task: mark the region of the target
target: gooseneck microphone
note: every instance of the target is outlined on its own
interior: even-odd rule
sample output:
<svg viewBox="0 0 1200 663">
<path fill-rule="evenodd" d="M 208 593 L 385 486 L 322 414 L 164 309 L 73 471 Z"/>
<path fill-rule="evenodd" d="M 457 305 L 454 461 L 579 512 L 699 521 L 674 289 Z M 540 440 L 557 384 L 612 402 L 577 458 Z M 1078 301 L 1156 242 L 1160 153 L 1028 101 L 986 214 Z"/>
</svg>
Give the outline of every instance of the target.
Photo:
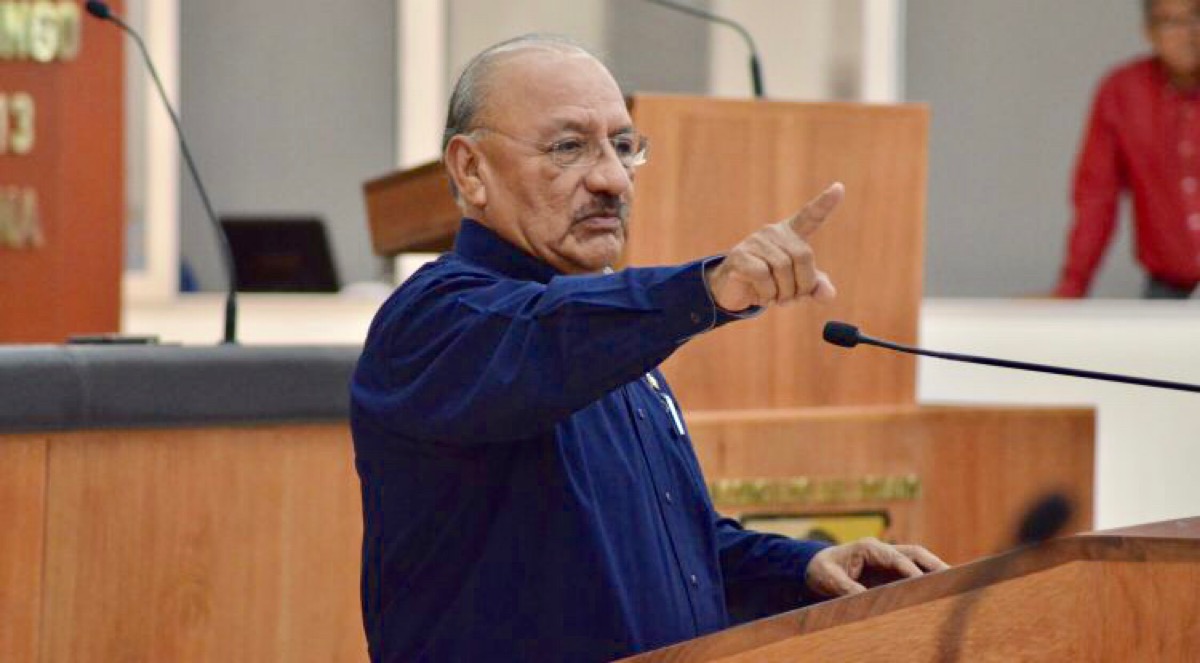
<svg viewBox="0 0 1200 663">
<path fill-rule="evenodd" d="M 739 33 L 748 46 L 750 53 L 749 59 L 753 89 L 755 98 L 761 99 L 765 97 L 765 93 L 760 60 L 756 45 L 748 31 L 740 24 L 732 20 L 693 6 L 671 0 L 648 0 L 649 2 L 703 19 L 730 27 Z"/>
<path fill-rule="evenodd" d="M 113 13 L 107 4 L 98 0 L 89 0 L 86 4 L 86 11 L 98 19 L 110 21 L 118 26 L 132 38 L 138 47 L 163 103 L 173 123 L 185 162 L 203 203 L 207 215 L 215 230 L 228 281 L 228 289 L 225 306 L 224 333 L 223 342 L 227 344 L 235 344 L 237 311 L 236 296 L 236 272 L 228 239 L 218 220 L 198 172 L 184 136 L 177 114 L 172 107 L 151 59 L 139 34 Z"/>
<path fill-rule="evenodd" d="M 1009 554 L 992 560 L 982 568 L 977 584 L 980 589 L 962 594 L 953 599 L 953 607 L 944 622 L 938 637 L 940 653 L 936 660 L 940 663 L 956 663 L 961 660 L 965 642 L 964 637 L 969 629 L 971 617 L 977 603 L 984 599 L 996 583 L 1002 581 L 1021 557 L 1016 554 Z M 1056 537 L 1063 532 L 1073 515 L 1075 510 L 1070 499 L 1062 493 L 1053 492 L 1042 496 L 1025 510 L 1015 534 L 1013 543 L 1019 548 L 1029 548 Z"/>
<path fill-rule="evenodd" d="M 857 327 L 843 322 L 831 321 L 826 323 L 823 334 L 824 341 L 845 348 L 853 348 L 859 344 L 866 344 L 910 354 L 932 357 L 941 359 L 1030 371 L 1158 388 L 1200 393 L 1200 385 L 1136 377 L 1117 374 L 1075 369 L 1055 366 L 961 354 L 926 350 L 902 345 L 870 337 L 860 332 Z"/>
</svg>

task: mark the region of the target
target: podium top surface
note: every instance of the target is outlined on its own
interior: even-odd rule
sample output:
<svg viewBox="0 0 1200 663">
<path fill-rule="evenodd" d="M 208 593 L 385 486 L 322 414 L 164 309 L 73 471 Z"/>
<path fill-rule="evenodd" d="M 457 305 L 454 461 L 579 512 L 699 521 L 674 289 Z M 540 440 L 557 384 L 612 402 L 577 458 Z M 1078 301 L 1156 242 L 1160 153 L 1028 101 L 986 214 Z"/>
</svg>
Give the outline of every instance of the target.
<svg viewBox="0 0 1200 663">
<path fill-rule="evenodd" d="M 1088 533 L 1080 536 L 1094 537 L 1160 539 L 1200 539 L 1200 516 L 1182 519 L 1157 522 Z"/>
<path fill-rule="evenodd" d="M 982 589 L 1078 562 L 1117 562 L 1130 564 L 1179 563 L 1193 566 L 1200 565 L 1200 516 L 1057 538 L 1033 546 L 1021 547 L 941 572 L 888 584 L 858 595 L 839 598 L 736 627 L 709 636 L 626 659 L 640 663 L 720 660 L 800 637 L 948 598 L 960 598 L 971 603 L 978 600 Z"/>
</svg>

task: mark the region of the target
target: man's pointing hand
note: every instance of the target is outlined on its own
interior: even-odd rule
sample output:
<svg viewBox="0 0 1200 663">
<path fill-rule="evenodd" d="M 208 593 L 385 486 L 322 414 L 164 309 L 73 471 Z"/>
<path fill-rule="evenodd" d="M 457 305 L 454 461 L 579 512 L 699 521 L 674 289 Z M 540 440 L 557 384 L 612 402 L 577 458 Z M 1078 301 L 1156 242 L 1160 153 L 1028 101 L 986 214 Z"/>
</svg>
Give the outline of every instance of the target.
<svg viewBox="0 0 1200 663">
<path fill-rule="evenodd" d="M 764 307 L 774 304 L 785 304 L 808 298 L 823 301 L 833 300 L 837 293 L 828 276 L 816 268 L 814 253 L 807 240 L 818 230 L 844 197 L 844 186 L 840 183 L 834 183 L 790 218 L 761 228 L 734 247 L 721 262 L 706 271 L 706 280 L 715 304 L 726 311 L 739 312 L 754 306 Z"/>
</svg>

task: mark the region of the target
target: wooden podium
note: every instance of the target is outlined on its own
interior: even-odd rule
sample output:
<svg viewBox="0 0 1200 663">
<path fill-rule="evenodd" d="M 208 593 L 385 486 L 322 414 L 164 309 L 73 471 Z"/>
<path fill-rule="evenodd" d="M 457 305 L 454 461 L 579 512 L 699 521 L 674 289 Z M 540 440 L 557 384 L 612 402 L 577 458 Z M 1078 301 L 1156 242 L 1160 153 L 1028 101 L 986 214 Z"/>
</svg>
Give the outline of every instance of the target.
<svg viewBox="0 0 1200 663">
<path fill-rule="evenodd" d="M 727 100 L 674 96 L 636 96 L 631 103 L 636 126 L 651 139 L 650 163 L 638 170 L 626 258 L 629 265 L 671 264 L 723 252 L 761 225 L 787 216 L 835 180 L 846 184 L 847 198 L 813 240 L 819 267 L 829 273 L 840 291 L 835 304 L 777 308 L 754 320 L 730 325 L 689 342 L 663 366 L 685 409 L 692 436 L 718 508 L 758 527 L 806 537 L 818 532 L 839 541 L 868 533 L 925 544 L 953 564 L 976 558 L 1002 547 L 1026 507 L 1049 490 L 1067 494 L 1077 509 L 1068 531 L 1092 529 L 1094 414 L 1090 408 L 932 407 L 916 403 L 916 363 L 912 357 L 865 348 L 850 352 L 820 341 L 825 320 L 847 320 L 875 336 L 916 344 L 921 296 L 929 110 L 919 105 L 818 104 Z M 431 164 L 366 184 L 367 208 L 376 251 L 382 255 L 450 246 L 459 219 L 439 165 Z"/>
<path fill-rule="evenodd" d="M 720 661 L 764 663 L 790 661 L 1193 661 L 1200 652 L 1200 591 L 1200 517 L 1053 540 L 1034 547 L 1019 549 L 935 574 L 768 618 L 706 637 L 628 659 L 639 663 Z"/>
</svg>

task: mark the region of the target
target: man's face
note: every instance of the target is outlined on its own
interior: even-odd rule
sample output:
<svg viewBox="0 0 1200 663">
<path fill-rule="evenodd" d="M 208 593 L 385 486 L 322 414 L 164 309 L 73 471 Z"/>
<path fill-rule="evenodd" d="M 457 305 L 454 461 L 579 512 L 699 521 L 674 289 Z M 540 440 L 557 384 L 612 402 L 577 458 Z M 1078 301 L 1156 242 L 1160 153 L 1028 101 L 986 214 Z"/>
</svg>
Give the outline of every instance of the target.
<svg viewBox="0 0 1200 663">
<path fill-rule="evenodd" d="M 483 198 L 468 202 L 483 222 L 511 243 L 567 274 L 596 272 L 615 263 L 623 249 L 627 233 L 626 220 L 633 193 L 633 170 L 622 165 L 608 140 L 633 133 L 632 123 L 619 88 L 602 64 L 582 53 L 530 48 L 505 57 L 492 72 L 482 110 L 471 138 L 480 153 L 478 170 Z M 585 156 L 572 165 L 562 165 L 564 150 L 577 149 L 580 144 L 594 146 L 596 159 Z"/>
<path fill-rule="evenodd" d="M 1190 78 L 1200 74 L 1200 0 L 1157 0 L 1154 4 L 1147 28 L 1147 36 L 1156 54 L 1173 76 Z"/>
</svg>

